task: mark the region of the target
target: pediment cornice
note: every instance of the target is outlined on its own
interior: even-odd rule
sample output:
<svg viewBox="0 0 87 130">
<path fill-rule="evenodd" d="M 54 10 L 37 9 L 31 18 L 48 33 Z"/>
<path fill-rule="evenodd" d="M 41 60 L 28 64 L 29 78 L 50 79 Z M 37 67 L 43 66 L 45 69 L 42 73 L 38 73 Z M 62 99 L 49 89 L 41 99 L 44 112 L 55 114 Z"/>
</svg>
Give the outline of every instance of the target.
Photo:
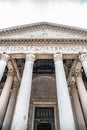
<svg viewBox="0 0 87 130">
<path fill-rule="evenodd" d="M 28 29 L 28 31 L 32 31 L 40 29 L 50 29 L 58 31 L 60 30 L 63 31 L 75 34 L 78 34 L 83 36 L 87 36 L 87 30 L 85 29 L 77 28 L 63 25 L 59 24 L 55 24 L 46 22 L 39 22 L 41 23 L 30 24 L 19 26 L 14 27 L 0 30 L 0 36 L 6 36 L 4 35 L 14 34 L 27 31 Z"/>
<path fill-rule="evenodd" d="M 36 45 L 43 45 L 41 46 L 45 45 L 49 45 L 62 44 L 68 44 L 79 45 L 77 44 L 82 45 L 87 45 L 87 39 L 0 39 L 0 44 L 1 46 L 5 45 L 9 45 L 7 46 L 12 45 L 10 46 L 14 45 L 12 46 L 17 45 L 33 45 L 31 46 Z"/>
</svg>

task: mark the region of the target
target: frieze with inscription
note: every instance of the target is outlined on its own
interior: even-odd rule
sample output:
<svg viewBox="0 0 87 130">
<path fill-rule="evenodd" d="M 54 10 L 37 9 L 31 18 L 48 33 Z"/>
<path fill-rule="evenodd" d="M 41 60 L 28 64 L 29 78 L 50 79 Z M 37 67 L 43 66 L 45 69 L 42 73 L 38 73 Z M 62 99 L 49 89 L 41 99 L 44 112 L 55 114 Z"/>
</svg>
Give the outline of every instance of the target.
<svg viewBox="0 0 87 130">
<path fill-rule="evenodd" d="M 31 53 L 36 54 L 34 53 L 40 54 L 38 53 L 43 54 L 48 54 L 61 53 L 68 54 L 69 53 L 78 54 L 79 52 L 86 53 L 87 51 L 87 46 L 85 45 L 65 45 L 61 44 L 63 45 L 55 45 L 51 46 L 53 45 L 49 46 L 0 46 L 0 53 L 1 53 L 5 52 L 9 54 L 20 53 Z"/>
</svg>

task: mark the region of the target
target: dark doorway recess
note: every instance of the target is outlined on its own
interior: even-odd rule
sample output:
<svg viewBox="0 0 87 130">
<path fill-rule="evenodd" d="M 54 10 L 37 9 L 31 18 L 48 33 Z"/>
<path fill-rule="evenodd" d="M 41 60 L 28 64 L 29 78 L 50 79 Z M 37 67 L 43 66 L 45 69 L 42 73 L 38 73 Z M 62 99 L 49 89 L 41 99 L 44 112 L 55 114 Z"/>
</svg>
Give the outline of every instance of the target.
<svg viewBox="0 0 87 130">
<path fill-rule="evenodd" d="M 37 128 L 39 130 L 51 130 L 51 123 L 40 123 Z"/>
<path fill-rule="evenodd" d="M 52 107 L 36 107 L 35 110 L 34 123 L 34 130 L 55 130 L 55 126 L 54 113 L 54 108 Z"/>
</svg>

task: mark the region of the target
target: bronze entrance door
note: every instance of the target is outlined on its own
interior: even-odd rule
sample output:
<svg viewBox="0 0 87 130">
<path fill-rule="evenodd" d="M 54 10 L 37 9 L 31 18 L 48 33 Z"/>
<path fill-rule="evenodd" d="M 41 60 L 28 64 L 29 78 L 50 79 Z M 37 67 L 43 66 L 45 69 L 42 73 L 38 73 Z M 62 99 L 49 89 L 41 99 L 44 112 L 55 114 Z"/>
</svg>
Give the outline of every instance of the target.
<svg viewBox="0 0 87 130">
<path fill-rule="evenodd" d="M 52 107 L 36 107 L 35 110 L 34 123 L 34 130 L 55 130 L 55 126 L 54 115 L 54 108 Z"/>
</svg>

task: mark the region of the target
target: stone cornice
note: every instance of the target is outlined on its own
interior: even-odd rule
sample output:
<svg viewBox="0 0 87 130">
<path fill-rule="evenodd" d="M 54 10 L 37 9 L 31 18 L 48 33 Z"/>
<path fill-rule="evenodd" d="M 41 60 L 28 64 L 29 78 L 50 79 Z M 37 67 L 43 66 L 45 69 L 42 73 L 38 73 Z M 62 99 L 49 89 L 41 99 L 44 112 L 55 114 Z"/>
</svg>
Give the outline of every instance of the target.
<svg viewBox="0 0 87 130">
<path fill-rule="evenodd" d="M 51 44 L 49 45 L 62 44 L 68 44 L 79 45 L 77 44 L 82 45 L 87 45 L 87 39 L 0 39 L 0 46 L 5 45 L 9 46 L 9 45 L 13 46 L 11 45 L 48 45 Z"/>
<path fill-rule="evenodd" d="M 0 36 L 3 36 L 11 34 L 23 32 L 28 31 L 32 31 L 40 29 L 44 29 L 47 28 L 45 29 L 49 28 L 47 29 L 52 29 L 56 31 L 60 31 L 58 30 L 62 31 L 71 32 L 69 33 L 78 34 L 83 36 L 87 36 L 87 30 L 85 29 L 77 28 L 63 25 L 50 23 L 46 22 L 43 22 L 39 23 L 31 24 L 19 26 L 11 28 L 5 29 L 0 30 Z"/>
<path fill-rule="evenodd" d="M 15 54 L 20 54 L 18 53 L 23 54 L 21 53 L 26 54 L 30 53 L 35 54 L 53 54 L 57 53 L 66 54 L 76 54 L 87 53 L 87 39 L 0 39 L 0 53 Z"/>
</svg>

